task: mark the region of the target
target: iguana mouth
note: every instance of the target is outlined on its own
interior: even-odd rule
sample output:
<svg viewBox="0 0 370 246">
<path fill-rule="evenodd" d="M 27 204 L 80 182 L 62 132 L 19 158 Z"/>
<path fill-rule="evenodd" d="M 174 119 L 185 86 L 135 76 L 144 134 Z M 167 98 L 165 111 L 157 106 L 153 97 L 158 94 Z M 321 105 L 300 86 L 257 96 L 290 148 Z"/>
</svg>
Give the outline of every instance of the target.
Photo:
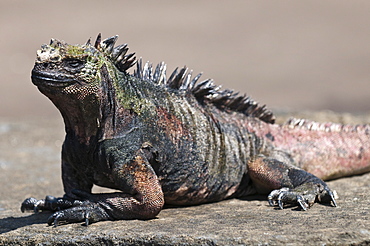
<svg viewBox="0 0 370 246">
<path fill-rule="evenodd" d="M 44 86 L 61 87 L 65 87 L 70 85 L 76 83 L 76 81 L 63 75 L 59 74 L 52 73 L 40 72 L 32 69 L 32 73 L 31 78 L 33 83 L 37 86 Z"/>
</svg>

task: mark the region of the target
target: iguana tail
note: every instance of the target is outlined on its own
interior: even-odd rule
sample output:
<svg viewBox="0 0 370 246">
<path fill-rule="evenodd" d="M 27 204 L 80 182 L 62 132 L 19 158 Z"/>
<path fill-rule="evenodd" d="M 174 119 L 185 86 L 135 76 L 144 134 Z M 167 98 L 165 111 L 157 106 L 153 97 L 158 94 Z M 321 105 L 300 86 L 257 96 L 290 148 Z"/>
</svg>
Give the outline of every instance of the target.
<svg viewBox="0 0 370 246">
<path fill-rule="evenodd" d="M 346 125 L 335 123 L 322 123 L 301 119 L 290 119 L 287 123 L 280 125 L 263 124 L 267 127 L 259 128 L 256 134 L 270 142 L 277 148 L 291 155 L 297 166 L 320 178 L 325 180 L 370 172 L 370 125 Z"/>
</svg>

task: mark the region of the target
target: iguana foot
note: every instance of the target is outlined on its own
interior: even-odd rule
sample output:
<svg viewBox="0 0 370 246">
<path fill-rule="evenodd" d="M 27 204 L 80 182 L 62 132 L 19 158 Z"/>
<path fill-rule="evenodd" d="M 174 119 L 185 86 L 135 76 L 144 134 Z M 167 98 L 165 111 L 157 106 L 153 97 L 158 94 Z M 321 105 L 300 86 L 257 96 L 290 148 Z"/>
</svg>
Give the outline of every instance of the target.
<svg viewBox="0 0 370 246">
<path fill-rule="evenodd" d="M 301 185 L 292 189 L 284 187 L 280 189 L 274 190 L 268 195 L 268 201 L 271 207 L 272 206 L 278 205 L 280 209 L 283 209 L 284 204 L 297 204 L 304 210 L 306 210 L 312 206 L 315 202 L 326 203 L 331 203 L 335 208 L 337 205 L 335 200 L 336 194 L 335 196 L 335 192 L 331 191 L 327 185 L 311 183 L 305 183 Z"/>
<path fill-rule="evenodd" d="M 57 211 L 48 218 L 48 224 L 56 226 L 61 223 L 66 223 L 83 222 L 87 225 L 97 221 L 110 219 L 109 217 L 102 207 L 97 204 L 87 201 L 75 200 L 71 200 L 64 198 L 58 198 L 51 196 L 46 196 L 45 199 L 38 200 L 34 198 L 29 198 L 25 199 L 21 206 L 21 212 L 32 211 L 37 214 L 40 211 Z"/>
<path fill-rule="evenodd" d="M 104 209 L 97 204 L 92 203 L 88 201 L 84 201 L 80 206 L 70 208 L 56 212 L 48 218 L 48 225 L 50 226 L 52 225 L 57 226 L 61 223 L 67 223 L 85 222 L 86 226 L 94 222 L 110 219 L 108 215 L 104 210 Z"/>
<path fill-rule="evenodd" d="M 81 201 L 76 200 L 72 201 L 64 198 L 57 198 L 53 196 L 46 196 L 46 198 L 44 199 L 38 200 L 32 197 L 30 198 L 25 199 L 21 206 L 21 211 L 23 212 L 32 210 L 34 213 L 38 213 L 41 210 L 55 211 L 65 209 L 70 207 L 77 206 L 83 202 Z"/>
</svg>

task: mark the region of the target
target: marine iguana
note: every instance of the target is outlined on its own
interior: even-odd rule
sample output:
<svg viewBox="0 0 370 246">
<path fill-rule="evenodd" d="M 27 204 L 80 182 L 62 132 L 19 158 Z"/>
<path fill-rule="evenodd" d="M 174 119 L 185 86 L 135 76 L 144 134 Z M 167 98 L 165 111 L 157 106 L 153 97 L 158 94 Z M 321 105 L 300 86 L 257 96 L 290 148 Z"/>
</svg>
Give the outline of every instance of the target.
<svg viewBox="0 0 370 246">
<path fill-rule="evenodd" d="M 176 69 L 167 80 L 166 65 L 162 62 L 154 69 L 151 63 L 143 64 L 141 58 L 137 61 L 134 53 L 128 54 L 127 44 L 115 46 L 118 35 L 102 41 L 100 33 L 93 45 L 90 40 L 85 45 L 70 45 L 62 41 L 52 39 L 49 45 L 44 45 L 37 52 L 37 58 L 32 73 L 32 81 L 44 95 L 50 99 L 60 111 L 64 120 L 66 135 L 62 150 L 62 177 L 65 194 L 61 199 L 49 196 L 41 200 L 29 198 L 22 203 L 21 210 L 50 210 L 54 212 L 48 220 L 48 225 L 64 223 L 83 222 L 87 224 L 104 220 L 137 219 L 154 219 L 165 204 L 182 205 L 193 205 L 240 197 L 255 193 L 268 194 L 268 201 L 271 206 L 297 205 L 305 211 L 316 202 L 336 204 L 333 192 L 322 179 L 331 179 L 370 171 L 370 125 L 351 126 L 332 123 L 319 123 L 295 118 L 282 125 L 274 124 L 275 118 L 272 112 L 245 95 L 240 95 L 231 90 L 222 90 L 209 79 L 198 83 L 201 74 L 194 77 L 187 67 Z M 117 189 L 114 193 L 91 194 L 92 185 Z M 126 71 L 136 63 L 138 67 L 132 75 Z"/>
</svg>

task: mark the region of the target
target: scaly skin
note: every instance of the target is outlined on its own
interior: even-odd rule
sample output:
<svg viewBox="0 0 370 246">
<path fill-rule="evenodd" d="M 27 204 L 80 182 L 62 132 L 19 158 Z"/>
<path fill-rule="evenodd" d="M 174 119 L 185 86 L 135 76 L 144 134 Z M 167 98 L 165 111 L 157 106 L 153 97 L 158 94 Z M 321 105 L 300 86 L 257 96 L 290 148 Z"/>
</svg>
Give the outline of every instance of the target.
<svg viewBox="0 0 370 246">
<path fill-rule="evenodd" d="M 304 211 L 315 202 L 330 202 L 336 206 L 333 193 L 321 178 L 333 178 L 369 171 L 369 126 L 356 127 L 307 123 L 297 120 L 283 126 L 275 125 L 272 113 L 245 96 L 239 96 L 231 91 L 222 91 L 208 80 L 196 84 L 199 76 L 191 80 L 186 68 L 174 73 L 169 79 L 165 80 L 165 64 L 159 64 L 154 72 L 149 63 L 143 67 L 140 60 L 134 76 L 125 71 L 136 62 L 132 54 L 126 56 L 127 46 L 114 46 L 117 36 L 101 41 L 100 34 L 94 45 L 69 45 L 62 41 L 54 40 L 37 52 L 37 59 L 32 74 L 32 80 L 39 90 L 49 98 L 61 112 L 65 123 L 66 136 L 62 151 L 62 176 L 65 194 L 63 198 L 48 196 L 42 200 L 28 198 L 22 204 L 21 210 L 50 210 L 55 212 L 48 220 L 49 224 L 80 222 L 90 223 L 105 220 L 132 219 L 148 219 L 156 217 L 165 203 L 177 205 L 190 205 L 218 201 L 228 198 L 245 196 L 256 192 L 268 194 L 269 203 L 283 208 L 284 204 L 298 204 Z M 92 185 L 96 185 L 117 189 L 115 193 L 91 194 Z"/>
</svg>

